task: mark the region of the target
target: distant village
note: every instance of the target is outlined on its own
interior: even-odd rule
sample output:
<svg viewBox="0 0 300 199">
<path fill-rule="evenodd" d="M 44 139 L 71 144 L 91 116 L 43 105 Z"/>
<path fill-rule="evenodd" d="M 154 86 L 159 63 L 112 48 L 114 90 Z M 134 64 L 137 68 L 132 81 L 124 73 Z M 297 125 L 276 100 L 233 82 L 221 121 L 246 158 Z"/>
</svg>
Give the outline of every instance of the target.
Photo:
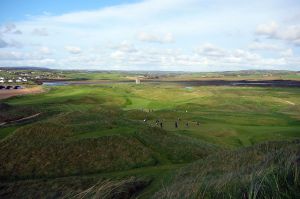
<svg viewBox="0 0 300 199">
<path fill-rule="evenodd" d="M 63 78 L 63 76 L 62 75 L 55 72 L 33 71 L 25 71 L 7 70 L 0 70 L 0 84 L 24 84 L 33 83 L 40 79 L 56 79 Z"/>
</svg>

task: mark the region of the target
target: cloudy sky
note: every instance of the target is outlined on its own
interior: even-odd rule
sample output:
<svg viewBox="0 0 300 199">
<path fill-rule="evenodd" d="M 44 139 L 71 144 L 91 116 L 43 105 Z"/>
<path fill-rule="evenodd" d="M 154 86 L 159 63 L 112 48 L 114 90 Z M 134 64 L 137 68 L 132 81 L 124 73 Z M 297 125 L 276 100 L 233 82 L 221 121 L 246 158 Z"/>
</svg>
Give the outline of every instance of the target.
<svg viewBox="0 0 300 199">
<path fill-rule="evenodd" d="M 62 69 L 136 70 L 199 71 L 213 71 L 259 69 L 271 69 L 300 70 L 300 0 L 254 0 L 250 1 L 232 0 L 131 0 L 124 1 L 118 0 L 43 0 L 0 0 L 0 66 L 35 66 Z"/>
</svg>

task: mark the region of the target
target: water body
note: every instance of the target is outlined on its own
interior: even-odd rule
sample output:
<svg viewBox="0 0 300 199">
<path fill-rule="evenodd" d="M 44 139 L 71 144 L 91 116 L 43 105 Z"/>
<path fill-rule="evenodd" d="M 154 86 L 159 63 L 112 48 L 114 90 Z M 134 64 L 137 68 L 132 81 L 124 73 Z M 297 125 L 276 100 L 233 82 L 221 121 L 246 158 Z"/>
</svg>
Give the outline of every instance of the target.
<svg viewBox="0 0 300 199">
<path fill-rule="evenodd" d="M 88 81 L 46 81 L 42 82 L 42 85 L 47 86 L 57 86 L 74 85 L 95 85 L 106 84 L 129 83 L 134 83 L 135 85 L 135 81 L 90 81 L 86 80 Z"/>
<path fill-rule="evenodd" d="M 69 85 L 69 83 L 67 82 L 62 82 L 56 81 L 58 82 L 43 82 L 42 85 L 47 86 L 60 86 Z"/>
<path fill-rule="evenodd" d="M 192 87 L 197 86 L 239 86 L 260 87 L 299 87 L 300 89 L 300 81 L 292 80 L 263 80 L 259 81 L 241 80 L 234 81 L 228 80 L 201 80 L 179 81 L 172 81 L 152 80 L 141 80 L 141 84 L 146 83 L 153 83 L 157 84 L 172 83 L 179 84 L 185 86 L 186 89 L 192 89 Z M 89 85 L 110 84 L 130 83 L 135 84 L 135 81 L 129 81 L 131 80 L 123 81 L 113 81 L 109 80 L 111 81 L 47 81 L 43 82 L 43 85 L 48 86 L 54 86 L 77 85 Z"/>
<path fill-rule="evenodd" d="M 189 81 L 177 81 L 177 83 L 182 84 L 189 87 L 196 86 L 228 86 L 255 87 L 299 87 L 300 89 L 300 81 L 290 80 L 262 80 L 258 81 L 242 80 L 236 80 L 238 81 L 230 80 L 193 80 Z"/>
</svg>

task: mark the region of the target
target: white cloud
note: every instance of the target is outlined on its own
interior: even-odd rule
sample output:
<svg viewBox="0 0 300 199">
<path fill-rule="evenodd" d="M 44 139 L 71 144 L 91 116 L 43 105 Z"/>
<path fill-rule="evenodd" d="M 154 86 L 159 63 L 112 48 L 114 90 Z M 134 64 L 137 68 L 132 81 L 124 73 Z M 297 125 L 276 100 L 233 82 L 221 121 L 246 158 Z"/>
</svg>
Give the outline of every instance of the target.
<svg viewBox="0 0 300 199">
<path fill-rule="evenodd" d="M 32 34 L 39 36 L 48 36 L 48 32 L 46 28 L 35 28 L 34 30 L 33 28 Z"/>
<path fill-rule="evenodd" d="M 23 46 L 22 43 L 19 42 L 13 39 L 9 40 L 11 41 L 6 41 L 1 38 L 0 39 L 0 48 L 6 48 L 10 47 L 17 48 L 21 48 Z"/>
<path fill-rule="evenodd" d="M 274 37 L 277 33 L 279 26 L 276 22 L 273 21 L 273 22 L 267 24 L 263 24 L 259 25 L 258 26 L 256 29 L 256 33 L 260 35 L 266 35 L 272 37 Z"/>
<path fill-rule="evenodd" d="M 15 30 L 13 33 L 13 34 L 20 35 L 22 34 L 22 31 L 20 30 Z"/>
<path fill-rule="evenodd" d="M 0 48 L 4 48 L 10 45 L 7 43 L 7 42 L 0 38 Z"/>
<path fill-rule="evenodd" d="M 20 48 L 24 47 L 23 46 L 23 44 L 21 42 L 11 39 L 8 44 L 9 44 L 9 47 Z"/>
<path fill-rule="evenodd" d="M 121 60 L 125 58 L 126 53 L 119 50 L 116 51 L 112 53 L 111 52 L 111 56 L 110 54 L 111 58 L 115 59 L 116 60 Z"/>
<path fill-rule="evenodd" d="M 0 51 L 0 60 L 37 60 L 48 59 L 44 55 L 39 52 L 31 52 L 13 51 Z"/>
<path fill-rule="evenodd" d="M 292 25 L 294 26 L 288 26 L 284 28 L 279 32 L 278 33 L 277 38 L 285 40 L 290 41 L 297 45 L 300 45 L 300 25 L 298 26 Z"/>
<path fill-rule="evenodd" d="M 10 51 L 12 52 L 3 51 L 5 52 L 0 52 L 0 60 L 17 60 L 24 59 L 24 57 L 22 53 L 18 52 Z"/>
<path fill-rule="evenodd" d="M 52 53 L 52 52 L 48 47 L 42 46 L 39 50 L 39 52 L 45 55 L 51 55 Z"/>
<path fill-rule="evenodd" d="M 209 43 L 208 43 L 201 45 L 202 46 L 196 48 L 196 52 L 199 54 L 204 56 L 215 57 L 225 56 L 226 52 L 225 50 L 214 45 Z"/>
<path fill-rule="evenodd" d="M 74 54 L 80 54 L 82 52 L 81 49 L 81 48 L 74 46 L 65 46 L 65 51 L 66 49 L 69 53 Z"/>
<path fill-rule="evenodd" d="M 277 51 L 282 49 L 283 48 L 278 46 L 278 45 L 266 43 L 258 42 L 254 42 L 252 43 L 247 47 L 251 50 L 262 50 L 273 51 Z"/>
<path fill-rule="evenodd" d="M 10 24 L 6 24 L 3 29 L 4 29 L 3 32 L 6 33 L 12 32 L 12 31 L 16 29 L 16 25 L 12 23 L 8 23 Z"/>
<path fill-rule="evenodd" d="M 235 50 L 231 53 L 232 58 L 233 57 L 239 59 L 242 61 L 256 61 L 260 59 L 261 59 L 260 55 L 256 54 L 257 53 L 252 53 L 248 51 L 240 49 L 237 49 Z"/>
<path fill-rule="evenodd" d="M 6 24 L 0 28 L 0 33 L 5 34 L 10 34 L 10 33 L 14 34 L 18 34 L 18 35 L 22 34 L 22 31 L 18 30 L 15 24 L 13 23 L 9 23 L 7 24 Z"/>
<path fill-rule="evenodd" d="M 133 44 L 126 40 L 122 41 L 120 44 L 116 45 L 112 45 L 108 46 L 112 49 L 113 49 L 123 52 L 128 52 L 130 53 L 137 52 L 137 50 L 135 46 Z"/>
<path fill-rule="evenodd" d="M 33 66 L 46 67 L 50 67 L 54 68 L 56 65 L 57 64 L 55 59 L 51 59 L 45 58 L 47 59 L 30 60 L 32 59 L 20 60 L 6 60 L 2 61 L 2 65 L 7 66 Z"/>
<path fill-rule="evenodd" d="M 261 35 L 267 36 L 268 38 L 275 39 L 283 40 L 287 41 L 296 45 L 300 45 L 300 25 L 293 25 L 279 26 L 276 22 L 272 22 L 269 24 L 263 24 L 258 26 L 256 30 L 256 34 Z"/>
<path fill-rule="evenodd" d="M 159 43 L 163 44 L 161 43 L 170 43 L 174 42 L 174 39 L 172 34 L 170 33 L 160 34 L 160 35 L 158 34 L 142 32 L 139 32 L 137 36 L 138 40 L 145 42 L 150 42 Z"/>
<path fill-rule="evenodd" d="M 293 57 L 294 54 L 292 49 L 288 49 L 280 52 L 280 56 L 285 57 Z"/>
</svg>

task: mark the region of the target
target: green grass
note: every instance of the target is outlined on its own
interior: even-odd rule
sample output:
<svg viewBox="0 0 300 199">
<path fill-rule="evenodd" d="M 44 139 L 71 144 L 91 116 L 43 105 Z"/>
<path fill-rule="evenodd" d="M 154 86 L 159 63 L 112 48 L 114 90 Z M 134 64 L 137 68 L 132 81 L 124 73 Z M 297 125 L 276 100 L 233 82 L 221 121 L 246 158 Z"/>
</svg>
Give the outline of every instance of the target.
<svg viewBox="0 0 300 199">
<path fill-rule="evenodd" d="M 0 187 L 4 187 L 0 195 L 6 191 L 13 190 L 29 190 L 17 193 L 23 198 L 36 196 L 33 190 L 37 188 L 43 191 L 46 186 L 52 186 L 47 195 L 52 196 L 61 192 L 59 187 L 65 185 L 66 191 L 62 194 L 77 194 L 103 181 L 109 184 L 117 184 L 133 176 L 139 179 L 145 179 L 145 186 L 137 193 L 142 198 L 148 198 L 155 194 L 162 186 L 168 186 L 159 192 L 168 199 L 168 190 L 175 193 L 174 187 L 183 185 L 201 172 L 196 165 L 201 165 L 206 173 L 210 167 L 221 167 L 226 169 L 213 171 L 214 175 L 207 175 L 195 182 L 196 189 L 202 193 L 204 186 L 210 186 L 207 198 L 228 197 L 227 193 L 231 193 L 239 198 L 242 186 L 250 194 L 250 188 L 263 179 L 254 173 L 243 173 L 250 167 L 261 169 L 270 183 L 276 183 L 282 179 L 284 169 L 273 163 L 281 176 L 275 176 L 271 166 L 259 167 L 255 164 L 264 164 L 264 159 L 274 157 L 269 155 L 278 153 L 277 149 L 271 150 L 264 156 L 266 149 L 262 146 L 279 147 L 284 153 L 293 152 L 286 143 L 300 137 L 300 90 L 296 88 L 272 88 L 212 86 L 186 88 L 185 86 L 176 84 L 150 84 L 126 84 L 76 85 L 49 87 L 48 93 L 15 97 L 0 101 L 10 106 L 0 110 L 3 120 L 25 117 L 38 112 L 43 113 L 37 118 L 21 123 L 12 123 L 0 128 L 0 176 L 4 181 Z M 193 174 L 184 177 L 176 170 L 186 166 L 185 171 L 190 169 Z M 235 182 L 236 174 L 246 178 L 241 187 Z M 227 186 L 219 192 L 213 189 L 223 183 Z M 156 119 L 163 121 L 163 130 L 155 124 Z M 281 141 L 276 144 L 259 145 L 266 141 Z M 283 156 L 278 156 L 283 162 L 289 163 Z M 175 128 L 174 122 L 179 119 L 179 127 Z M 265 191 L 275 187 L 266 184 L 267 189 L 262 189 Z M 68 179 L 74 179 L 74 184 L 69 185 Z M 235 176 L 226 181 L 226 176 Z M 94 188 L 92 194 L 98 193 Z M 240 165 L 244 160 L 248 163 Z M 247 178 L 253 176 L 252 181 Z M 184 125 L 188 122 L 189 126 Z"/>
<path fill-rule="evenodd" d="M 129 169 L 151 165 L 155 165 L 156 161 L 151 155 L 151 151 L 141 144 L 138 140 L 133 137 L 126 137 L 118 135 L 112 136 L 102 136 L 101 138 L 76 140 L 71 139 L 73 131 L 67 127 L 49 122 L 50 123 L 41 123 L 25 127 L 17 130 L 10 136 L 3 140 L 0 147 L 1 150 L 0 159 L 5 160 L 0 167 L 1 179 L 24 178 L 30 178 L 53 177 L 76 175 L 91 173 L 112 171 Z"/>
<path fill-rule="evenodd" d="M 112 72 L 111 73 L 105 72 L 64 72 L 65 78 L 75 79 L 81 80 L 79 79 L 96 80 L 124 80 L 128 79 L 126 77 L 131 75 L 128 74 Z"/>
<path fill-rule="evenodd" d="M 10 127 L 2 127 L 0 133 L 1 131 L 0 135 L 0 139 L 2 139 L 6 137 L 10 134 L 14 132 L 17 128 L 18 127 L 12 126 Z"/>
</svg>

